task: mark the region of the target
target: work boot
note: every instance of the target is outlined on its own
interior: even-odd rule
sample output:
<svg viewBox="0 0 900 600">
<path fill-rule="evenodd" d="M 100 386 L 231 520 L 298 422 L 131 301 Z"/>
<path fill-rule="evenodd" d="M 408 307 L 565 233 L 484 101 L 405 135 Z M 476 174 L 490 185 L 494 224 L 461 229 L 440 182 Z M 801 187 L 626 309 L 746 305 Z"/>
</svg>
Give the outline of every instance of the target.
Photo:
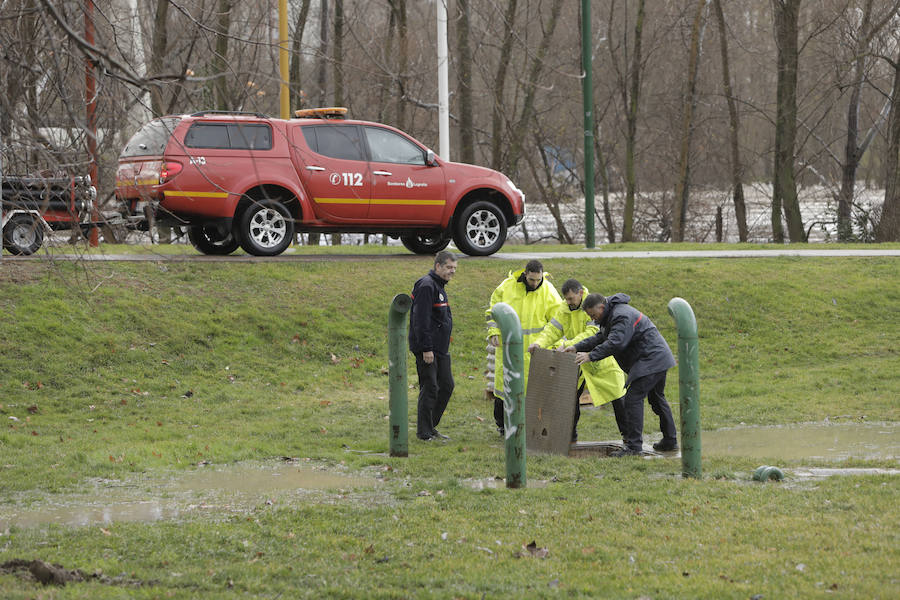
<svg viewBox="0 0 900 600">
<path fill-rule="evenodd" d="M 435 429 L 433 430 L 432 430 L 431 434 L 433 438 L 438 438 L 444 440 L 448 440 L 452 439 L 450 437 L 439 432 Z"/>
<path fill-rule="evenodd" d="M 662 452 L 667 452 L 674 451 L 678 449 L 677 438 L 664 438 L 658 442 L 654 443 L 652 446 L 655 451 Z"/>
<path fill-rule="evenodd" d="M 421 434 L 417 434 L 417 438 L 422 441 L 428 442 L 432 441 L 436 439 L 436 437 L 430 434 L 426 434 L 422 435 Z"/>
<path fill-rule="evenodd" d="M 628 456 L 640 456 L 642 451 L 632 449 L 627 447 L 622 448 L 613 452 L 608 456 L 618 458 Z"/>
</svg>

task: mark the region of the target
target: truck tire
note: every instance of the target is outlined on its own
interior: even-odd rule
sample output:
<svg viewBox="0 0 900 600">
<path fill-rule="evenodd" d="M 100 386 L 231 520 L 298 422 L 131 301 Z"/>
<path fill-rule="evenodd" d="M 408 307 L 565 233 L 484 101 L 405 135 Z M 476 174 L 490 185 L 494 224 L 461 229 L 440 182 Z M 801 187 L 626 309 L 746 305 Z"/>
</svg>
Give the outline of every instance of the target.
<svg viewBox="0 0 900 600">
<path fill-rule="evenodd" d="M 3 230 L 3 247 L 15 255 L 30 255 L 36 252 L 43 244 L 43 225 L 30 214 L 16 214 L 10 218 Z"/>
<path fill-rule="evenodd" d="M 477 201 L 464 208 L 455 223 L 453 239 L 458 249 L 467 255 L 478 256 L 484 256 L 492 254 L 498 251 L 506 241 L 507 227 L 505 216 L 497 205 L 487 201 Z"/>
<path fill-rule="evenodd" d="M 449 234 L 440 232 L 432 235 L 402 235 L 400 238 L 402 243 L 407 249 L 416 254 L 431 255 L 445 249 L 449 244 L 451 238 Z"/>
<path fill-rule="evenodd" d="M 294 221 L 287 208 L 278 201 L 269 200 L 267 201 L 255 201 L 244 210 L 237 222 L 237 236 L 243 249 L 249 254 L 257 256 L 274 256 L 283 253 L 291 243 L 294 235 Z"/>
<path fill-rule="evenodd" d="M 189 228 L 188 237 L 192 245 L 200 252 L 206 255 L 226 255 L 231 253 L 238 248 L 240 244 L 230 230 L 224 233 L 215 225 L 208 226 L 193 226 Z"/>
</svg>

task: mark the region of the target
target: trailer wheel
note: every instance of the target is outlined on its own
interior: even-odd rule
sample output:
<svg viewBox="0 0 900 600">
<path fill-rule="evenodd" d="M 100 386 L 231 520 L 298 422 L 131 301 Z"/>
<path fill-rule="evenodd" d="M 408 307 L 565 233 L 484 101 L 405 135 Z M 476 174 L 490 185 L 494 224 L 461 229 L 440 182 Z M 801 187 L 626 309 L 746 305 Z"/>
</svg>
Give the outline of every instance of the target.
<svg viewBox="0 0 900 600">
<path fill-rule="evenodd" d="M 43 242 L 43 229 L 41 223 L 28 214 L 17 214 L 10 218 L 3 230 L 3 247 L 12 254 L 19 255 L 30 255 L 36 252 L 41 246 Z"/>
<path fill-rule="evenodd" d="M 200 252 L 207 255 L 226 255 L 232 253 L 240 244 L 230 230 L 223 233 L 219 227 L 213 225 L 211 226 L 191 226 L 188 232 L 188 237 L 192 245 Z"/>
</svg>

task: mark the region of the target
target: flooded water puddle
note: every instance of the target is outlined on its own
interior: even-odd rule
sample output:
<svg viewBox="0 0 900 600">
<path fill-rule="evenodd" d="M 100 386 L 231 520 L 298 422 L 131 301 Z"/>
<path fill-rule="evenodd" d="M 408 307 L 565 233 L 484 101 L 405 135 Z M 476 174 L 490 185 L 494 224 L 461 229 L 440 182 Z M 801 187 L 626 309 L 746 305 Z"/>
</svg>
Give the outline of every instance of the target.
<svg viewBox="0 0 900 600">
<path fill-rule="evenodd" d="M 145 522 L 213 515 L 219 517 L 248 511 L 261 505 L 284 505 L 314 494 L 342 494 L 348 491 L 376 487 L 380 482 L 374 477 L 351 476 L 295 464 L 272 465 L 211 466 L 180 474 L 169 479 L 136 478 L 128 481 L 99 481 L 87 492 L 55 496 L 42 506 L 18 509 L 14 506 L 0 506 L 0 532 L 6 531 L 10 526 L 29 527 L 51 524 L 70 526 L 107 525 L 117 522 Z"/>
<path fill-rule="evenodd" d="M 850 459 L 881 460 L 900 460 L 900 423 L 826 423 L 818 422 L 765 427 L 737 427 L 701 432 L 701 447 L 703 456 L 734 456 L 760 458 L 801 459 L 817 459 L 831 461 L 840 461 Z"/>
</svg>

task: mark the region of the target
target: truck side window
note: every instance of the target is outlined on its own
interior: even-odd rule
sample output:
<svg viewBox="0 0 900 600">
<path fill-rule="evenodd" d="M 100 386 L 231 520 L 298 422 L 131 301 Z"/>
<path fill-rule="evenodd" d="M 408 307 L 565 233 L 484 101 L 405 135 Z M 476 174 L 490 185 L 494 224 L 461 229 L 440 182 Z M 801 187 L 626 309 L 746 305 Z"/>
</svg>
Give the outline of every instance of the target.
<svg viewBox="0 0 900 600">
<path fill-rule="evenodd" d="M 372 162 L 378 162 L 421 165 L 425 165 L 425 154 L 421 148 L 405 138 L 389 130 L 373 127 L 366 127 L 365 131 Z"/>
<path fill-rule="evenodd" d="M 263 124 L 194 123 L 185 135 L 185 146 L 193 148 L 268 150 L 272 148 L 272 136 L 270 126 Z"/>
<path fill-rule="evenodd" d="M 315 152 L 322 155 L 338 159 L 364 161 L 365 157 L 358 127 L 354 125 L 317 125 L 301 127 L 307 144 Z"/>
</svg>

